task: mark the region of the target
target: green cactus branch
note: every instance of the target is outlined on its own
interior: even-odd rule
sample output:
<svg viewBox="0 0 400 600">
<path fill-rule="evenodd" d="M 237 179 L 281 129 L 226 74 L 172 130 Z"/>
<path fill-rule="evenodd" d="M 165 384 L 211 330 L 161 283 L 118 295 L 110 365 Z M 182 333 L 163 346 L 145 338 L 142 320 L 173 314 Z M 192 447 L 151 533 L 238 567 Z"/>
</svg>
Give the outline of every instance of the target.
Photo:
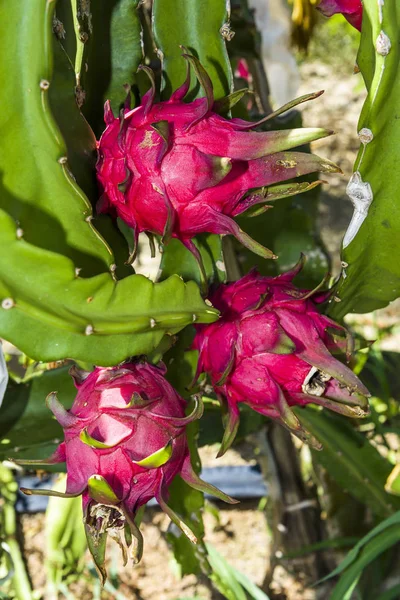
<svg viewBox="0 0 400 600">
<path fill-rule="evenodd" d="M 195 0 L 155 0 L 153 8 L 153 33 L 163 70 L 163 83 L 162 96 L 165 100 L 182 84 L 186 76 L 186 62 L 182 58 L 182 46 L 195 54 L 201 62 L 212 82 L 215 98 L 218 99 L 229 94 L 233 87 L 233 77 L 226 47 L 226 37 L 222 34 L 229 24 L 228 6 L 226 0 L 210 0 L 200 3 Z M 160 267 L 161 277 L 165 278 L 174 272 L 180 272 L 185 280 L 191 279 L 201 283 L 201 275 L 194 256 L 175 239 L 165 249 Z M 209 234 L 205 236 L 200 236 L 196 242 L 202 258 L 208 282 L 224 281 L 226 277 L 222 248 L 221 236 Z M 191 88 L 194 93 L 204 96 L 204 90 L 200 87 L 192 69 L 191 78 Z"/>
<path fill-rule="evenodd" d="M 52 22 L 55 2 L 31 0 L 10 10 L 4 3 L 0 4 L 0 17 L 9 23 L 0 40 L 4 84 L 0 92 L 3 106 L 0 121 L 4 151 L 0 154 L 0 274 L 0 335 L 14 343 L 33 358 L 49 361 L 69 357 L 90 361 L 102 365 L 112 365 L 131 355 L 148 353 L 159 343 L 165 333 L 173 333 L 195 320 L 202 322 L 216 319 L 217 313 L 203 302 L 195 283 L 185 284 L 177 275 L 160 284 L 154 284 L 142 276 L 133 275 L 116 282 L 113 253 L 93 225 L 91 204 L 76 183 L 69 168 L 65 144 L 49 108 L 48 91 L 52 83 Z M 10 77 L 8 73 L 16 71 L 19 77 Z"/>
<path fill-rule="evenodd" d="M 400 92 L 400 54 L 399 50 L 400 12 L 398 3 L 394 0 L 387 0 L 384 4 L 371 0 L 365 0 L 363 26 L 358 62 L 368 93 L 360 118 L 358 129 L 361 146 L 354 168 L 355 172 L 348 186 L 348 193 L 355 206 L 353 220 L 344 239 L 344 249 L 342 255 L 344 274 L 337 294 L 341 302 L 332 306 L 331 313 L 335 318 L 342 317 L 349 312 L 365 313 L 385 306 L 400 295 L 400 263 L 398 259 L 400 252 L 400 206 L 398 199 L 400 180 L 398 165 L 400 158 L 400 122 L 398 116 Z"/>
<path fill-rule="evenodd" d="M 164 98 L 168 98 L 174 90 L 182 84 L 186 76 L 186 66 L 181 57 L 182 52 L 180 45 L 186 48 L 197 56 L 213 82 L 215 100 L 219 99 L 232 91 L 232 74 L 225 42 L 230 36 L 229 16 L 228 11 L 229 3 L 224 0 L 209 0 L 200 2 L 196 0 L 154 0 L 153 13 L 153 33 L 159 56 L 162 62 L 164 82 L 163 91 Z M 194 75 L 192 75 L 192 88 L 201 96 L 201 91 L 198 87 Z"/>
<path fill-rule="evenodd" d="M 85 96 L 82 110 L 98 138 L 104 128 L 103 111 L 104 101 L 110 100 L 113 111 L 117 115 L 127 95 L 127 89 L 123 86 L 138 83 L 137 69 L 143 58 L 143 37 L 141 21 L 139 11 L 139 0 L 97 0 L 89 4 L 82 0 L 77 1 L 76 26 L 78 42 L 82 48 L 82 58 L 78 67 L 79 73 L 78 78 Z"/>
</svg>

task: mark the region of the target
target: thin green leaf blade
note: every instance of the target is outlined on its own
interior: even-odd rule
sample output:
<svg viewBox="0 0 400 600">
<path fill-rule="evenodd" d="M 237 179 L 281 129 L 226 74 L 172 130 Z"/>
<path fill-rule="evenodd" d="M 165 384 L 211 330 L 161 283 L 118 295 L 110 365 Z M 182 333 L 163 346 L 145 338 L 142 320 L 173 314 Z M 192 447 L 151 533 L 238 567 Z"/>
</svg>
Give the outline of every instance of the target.
<svg viewBox="0 0 400 600">
<path fill-rule="evenodd" d="M 366 567 L 376 558 L 386 550 L 400 541 L 400 524 L 386 529 L 377 535 L 363 547 L 357 559 L 342 575 L 332 593 L 330 600 L 343 600 L 345 594 L 352 590 Z"/>
<path fill-rule="evenodd" d="M 387 530 L 400 525 L 400 512 L 397 512 L 380 523 L 361 539 L 356 544 L 348 553 L 338 566 L 327 576 L 323 578 L 320 582 L 326 581 L 326 580 L 338 575 L 350 567 L 356 562 L 363 548 L 371 542 L 374 538 Z"/>
<path fill-rule="evenodd" d="M 387 590 L 381 594 L 375 599 L 377 600 L 397 600 L 400 596 L 400 584 L 399 584 Z"/>
<path fill-rule="evenodd" d="M 231 567 L 215 548 L 212 544 L 206 544 L 210 564 L 213 572 L 211 577 L 215 582 L 218 588 L 224 595 L 224 596 L 230 600 L 247 600 L 246 595 L 242 587 L 236 578 Z"/>
<path fill-rule="evenodd" d="M 339 485 L 350 494 L 371 508 L 374 513 L 385 517 L 391 514 L 396 507 L 400 505 L 395 497 L 388 494 L 384 489 L 386 480 L 392 468 L 390 464 L 365 437 L 358 433 L 346 419 L 325 411 L 321 411 L 308 407 L 304 409 L 295 409 L 296 414 L 306 429 L 312 433 L 323 445 L 323 450 L 314 453 L 315 459 L 326 468 Z"/>
</svg>

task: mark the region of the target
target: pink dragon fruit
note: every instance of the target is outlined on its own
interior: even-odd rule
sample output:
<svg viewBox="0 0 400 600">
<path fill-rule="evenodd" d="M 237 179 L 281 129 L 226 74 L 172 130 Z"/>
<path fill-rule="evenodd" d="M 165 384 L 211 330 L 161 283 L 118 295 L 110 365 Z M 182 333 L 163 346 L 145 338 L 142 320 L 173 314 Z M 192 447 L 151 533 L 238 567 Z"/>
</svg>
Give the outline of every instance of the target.
<svg viewBox="0 0 400 600">
<path fill-rule="evenodd" d="M 363 9 L 361 0 L 321 0 L 317 8 L 323 14 L 328 17 L 341 12 L 343 15 L 352 26 L 361 31 Z"/>
<path fill-rule="evenodd" d="M 243 58 L 242 58 L 238 60 L 237 66 L 235 72 L 235 76 L 243 79 L 247 82 L 250 82 L 251 78 L 251 74 L 248 65 L 247 61 Z"/>
<path fill-rule="evenodd" d="M 219 106 L 230 107 L 231 98 L 214 103 L 212 82 L 201 65 L 192 55 L 184 54 L 188 62 L 188 76 L 183 85 L 173 93 L 168 101 L 154 103 L 155 91 L 154 78 L 151 70 L 143 66 L 152 81 L 152 87 L 144 96 L 140 106 L 132 110 L 125 107 L 118 118 L 114 117 L 108 101 L 105 106 L 106 128 L 98 144 L 97 176 L 103 191 L 98 207 L 99 212 L 109 211 L 118 216 L 133 229 L 136 241 L 139 232 L 162 235 L 164 244 L 172 237 L 178 238 L 200 260 L 192 238 L 200 233 L 232 234 L 253 251 L 268 259 L 274 257 L 273 253 L 245 234 L 233 219 L 254 204 L 268 201 L 268 196 L 257 194 L 245 195 L 252 189 L 267 186 L 313 172 L 336 172 L 340 169 L 332 163 L 315 155 L 299 152 L 286 152 L 291 148 L 326 136 L 333 132 L 318 128 L 257 132 L 249 131 L 265 121 L 306 100 L 319 96 L 322 92 L 301 97 L 257 123 L 225 118 L 216 113 Z M 194 65 L 195 71 L 205 91 L 205 97 L 187 103 L 183 101 L 189 89 L 190 79 L 190 64 Z M 129 259 L 134 258 L 135 250 Z"/>
<path fill-rule="evenodd" d="M 134 540 L 129 555 L 135 563 L 141 559 L 143 539 L 134 519 L 137 510 L 151 499 L 156 498 L 161 507 L 192 541 L 196 542 L 195 536 L 166 503 L 167 488 L 178 473 L 192 487 L 212 494 L 230 503 L 236 502 L 220 491 L 200 480 L 192 468 L 185 430 L 186 425 L 202 415 L 202 404 L 198 397 L 193 413 L 185 417 L 186 403 L 164 378 L 165 370 L 162 365 L 157 367 L 143 362 L 130 362 L 114 368 L 97 368 L 90 374 L 73 369 L 71 373 L 79 390 L 70 412 L 59 403 L 55 392 L 48 395 L 48 405 L 63 428 L 65 441 L 60 444 L 51 458 L 46 461 L 26 461 L 30 464 L 52 464 L 66 461 L 67 470 L 67 486 L 65 495 L 48 490 L 22 490 L 26 493 L 36 493 L 69 497 L 82 495 L 84 520 L 88 543 L 103 581 L 106 576 L 104 565 L 106 540 L 108 534 L 120 544 L 126 564 L 130 537 Z"/>
<path fill-rule="evenodd" d="M 351 370 L 331 355 L 346 351 L 349 357 L 351 338 L 343 327 L 318 312 L 317 305 L 328 297 L 326 292 L 300 290 L 291 282 L 303 265 L 303 258 L 293 270 L 274 278 L 260 276 L 255 270 L 235 283 L 220 286 L 212 298 L 212 304 L 221 311 L 221 319 L 214 324 L 196 326 L 197 331 L 193 347 L 199 350 L 198 374 L 204 372 L 208 373 L 217 394 L 228 412 L 227 424 L 219 455 L 223 454 L 233 441 L 239 424 L 239 403 L 245 403 L 257 412 L 279 421 L 295 434 L 315 447 L 321 447 L 303 428 L 290 407 L 315 403 L 347 416 L 359 418 L 368 413 L 368 391 Z"/>
</svg>

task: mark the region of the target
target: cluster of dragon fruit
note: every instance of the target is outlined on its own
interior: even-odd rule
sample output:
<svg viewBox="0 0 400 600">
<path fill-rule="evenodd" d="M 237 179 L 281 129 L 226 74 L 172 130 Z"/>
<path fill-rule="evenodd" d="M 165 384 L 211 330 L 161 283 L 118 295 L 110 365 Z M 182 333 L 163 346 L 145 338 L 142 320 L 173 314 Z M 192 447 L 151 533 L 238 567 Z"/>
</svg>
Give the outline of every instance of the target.
<svg viewBox="0 0 400 600">
<path fill-rule="evenodd" d="M 323 158 L 290 149 L 330 134 L 322 128 L 255 132 L 260 123 L 226 118 L 218 114 L 209 77 L 195 57 L 184 52 L 188 65 L 188 79 L 165 101 L 156 103 L 153 73 L 145 68 L 153 83 L 137 108 L 126 107 L 115 117 L 107 101 L 105 108 L 105 129 L 98 143 L 97 174 L 101 193 L 97 211 L 111 213 L 132 228 L 136 242 L 141 231 L 160 236 L 163 244 L 176 237 L 193 253 L 202 270 L 201 258 L 192 238 L 201 233 L 231 235 L 263 258 L 275 258 L 272 252 L 249 237 L 235 221 L 235 217 L 262 201 L 252 190 L 315 172 L 335 172 L 336 166 Z M 139 509 L 153 498 L 193 543 L 197 537 L 168 504 L 168 488 L 177 474 L 189 485 L 231 503 L 236 501 L 199 478 L 192 465 L 187 436 L 187 425 L 203 416 L 202 393 L 194 395 L 188 404 L 167 381 L 164 363 L 152 364 L 137 356 L 122 364 L 89 372 L 71 368 L 78 395 L 68 412 L 51 392 L 47 404 L 64 430 L 64 440 L 46 464 L 67 462 L 67 497 L 81 495 L 88 544 L 104 579 L 106 574 L 99 558 L 107 534 L 120 544 L 125 560 L 140 561 L 144 541 L 135 520 Z M 198 350 L 197 380 L 211 383 L 222 408 L 225 431 L 218 456 L 229 448 L 237 435 L 242 404 L 279 423 L 303 441 L 318 449 L 319 443 L 303 428 L 293 408 L 316 404 L 346 416 L 359 418 L 368 414 L 368 391 L 348 365 L 353 351 L 351 335 L 346 329 L 323 314 L 321 308 L 335 292 L 297 288 L 295 280 L 305 261 L 303 256 L 294 268 L 275 277 L 261 276 L 255 269 L 235 282 L 226 283 L 208 292 L 208 301 L 221 312 L 218 322 L 196 326 L 192 349 Z M 361 28 L 361 1 L 323 0 L 318 8 L 328 16 L 341 11 L 355 27 Z M 206 94 L 202 98 L 185 103 L 193 65 Z"/>
</svg>

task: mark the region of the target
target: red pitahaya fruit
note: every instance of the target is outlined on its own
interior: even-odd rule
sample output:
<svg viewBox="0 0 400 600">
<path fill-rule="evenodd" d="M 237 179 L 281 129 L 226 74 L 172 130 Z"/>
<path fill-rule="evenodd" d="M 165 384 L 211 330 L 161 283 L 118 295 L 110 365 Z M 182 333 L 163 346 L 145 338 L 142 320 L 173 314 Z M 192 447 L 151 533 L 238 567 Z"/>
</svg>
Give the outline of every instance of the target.
<svg viewBox="0 0 400 600">
<path fill-rule="evenodd" d="M 338 13 L 342 13 L 349 23 L 361 32 L 362 18 L 362 13 L 363 9 L 361 0 L 321 0 L 317 8 L 323 14 L 328 17 Z"/>
<path fill-rule="evenodd" d="M 186 425 L 202 415 L 201 398 L 196 399 L 196 406 L 190 416 L 185 416 L 186 403 L 165 379 L 165 369 L 142 362 L 130 362 L 114 368 L 97 368 L 89 374 L 76 370 L 71 371 L 79 391 L 69 412 L 59 402 L 55 392 L 48 395 L 47 403 L 64 430 L 64 440 L 48 461 L 24 461 L 33 464 L 52 464 L 66 461 L 67 470 L 67 486 L 65 495 L 49 490 L 22 490 L 26 493 L 36 493 L 69 497 L 82 495 L 84 520 L 88 544 L 103 581 L 106 576 L 104 565 L 106 540 L 108 534 L 117 541 L 123 551 L 126 564 L 130 537 L 136 540 L 129 553 L 135 563 L 141 559 L 143 539 L 134 519 L 137 510 L 151 499 L 156 498 L 161 507 L 192 541 L 196 541 L 195 536 L 166 503 L 167 488 L 178 473 L 192 487 L 211 493 L 228 502 L 236 502 L 215 488 L 200 480 L 192 468 L 185 430 Z"/>
<path fill-rule="evenodd" d="M 251 74 L 248 65 L 247 61 L 242 58 L 238 60 L 238 61 L 236 69 L 235 74 L 236 77 L 244 79 L 247 82 L 249 82 L 251 78 Z"/>
<path fill-rule="evenodd" d="M 249 131 L 266 120 L 306 100 L 319 96 L 322 92 L 302 97 L 257 123 L 224 118 L 216 112 L 218 106 L 230 107 L 227 99 L 214 103 L 212 82 L 201 65 L 192 55 L 183 54 L 188 61 L 188 76 L 183 85 L 166 101 L 154 103 L 155 87 L 152 71 L 144 66 L 152 81 L 152 87 L 145 95 L 140 106 L 132 110 L 124 108 L 118 118 L 114 118 L 109 101 L 105 106 L 105 121 L 107 126 L 98 144 L 97 176 L 103 191 L 98 207 L 99 212 L 110 211 L 117 215 L 134 230 L 135 240 L 141 231 L 162 235 L 164 244 L 172 237 L 178 238 L 201 261 L 196 247 L 191 240 L 199 233 L 232 234 L 253 251 L 269 259 L 274 254 L 246 235 L 232 219 L 254 204 L 267 201 L 269 196 L 253 194 L 245 196 L 250 189 L 267 186 L 313 172 L 336 172 L 340 170 L 333 163 L 311 154 L 287 151 L 292 148 L 328 135 L 333 132 L 318 128 L 257 132 Z M 190 62 L 194 67 L 196 74 L 205 91 L 205 97 L 187 103 L 183 101 L 189 89 L 190 79 Z"/>
<path fill-rule="evenodd" d="M 228 410 L 227 424 L 219 456 L 223 454 L 233 441 L 239 424 L 239 403 L 245 403 L 258 412 L 279 421 L 295 434 L 316 447 L 321 446 L 302 427 L 291 407 L 315 403 L 347 416 L 359 418 L 367 414 L 369 392 L 352 371 L 332 355 L 349 349 L 349 335 L 343 327 L 317 311 L 317 304 L 328 298 L 326 293 L 298 289 L 292 281 L 303 265 L 303 259 L 293 270 L 274 278 L 261 276 L 254 271 L 234 283 L 220 286 L 211 298 L 213 305 L 221 311 L 221 319 L 212 325 L 198 326 L 193 348 L 199 349 L 198 374 L 204 372 L 208 373 L 217 394 Z"/>
</svg>

